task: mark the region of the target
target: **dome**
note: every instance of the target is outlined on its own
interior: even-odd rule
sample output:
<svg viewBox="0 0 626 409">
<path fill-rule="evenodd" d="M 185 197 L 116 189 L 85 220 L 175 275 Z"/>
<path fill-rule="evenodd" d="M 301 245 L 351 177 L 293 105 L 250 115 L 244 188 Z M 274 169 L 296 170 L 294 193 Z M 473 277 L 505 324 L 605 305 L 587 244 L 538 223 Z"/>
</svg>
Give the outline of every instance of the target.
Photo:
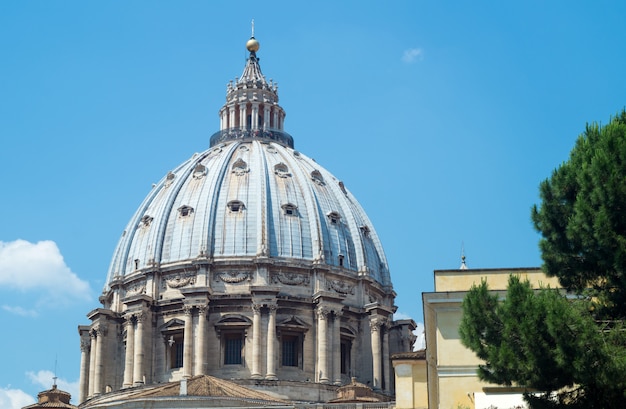
<svg viewBox="0 0 626 409">
<path fill-rule="evenodd" d="M 285 112 L 278 102 L 278 85 L 263 76 L 255 50 L 251 51 L 241 76 L 227 85 L 225 103 L 219 111 L 220 129 L 209 138 L 209 147 L 171 170 L 153 187 L 126 226 L 114 252 L 99 307 L 87 314 L 91 324 L 78 326 L 81 343 L 80 401 L 83 408 L 96 407 L 103 400 L 118 399 L 119 403 L 129 396 L 124 390 L 186 380 L 205 375 L 232 380 L 241 386 L 264 389 L 287 399 L 323 402 L 336 398 L 336 388 L 354 378 L 380 392 L 393 393 L 389 354 L 411 350 L 412 320 L 393 321 L 395 294 L 381 243 L 363 208 L 341 181 L 309 157 L 294 149 L 294 139 L 284 129 Z M 273 381 L 265 385 L 258 380 Z"/>
<path fill-rule="evenodd" d="M 202 259 L 270 258 L 282 263 L 325 264 L 355 274 L 366 275 L 383 285 L 391 285 L 386 261 L 376 233 L 360 204 L 338 179 L 311 159 L 289 147 L 261 136 L 240 140 L 227 140 L 193 156 L 170 172 L 154 187 L 130 221 L 115 251 L 107 281 L 138 274 L 157 265 L 164 267 Z"/>
<path fill-rule="evenodd" d="M 164 267 L 186 263 L 192 264 L 198 259 L 223 260 L 269 258 L 278 263 L 300 263 L 332 266 L 348 273 L 367 276 L 384 286 L 391 286 L 388 267 L 382 247 L 374 228 L 360 204 L 340 180 L 310 158 L 294 149 L 293 138 L 282 129 L 284 111 L 278 106 L 277 85 L 267 83 L 260 69 L 256 55 L 252 52 L 241 78 L 228 86 L 227 104 L 221 112 L 233 114 L 231 120 L 223 118 L 222 129 L 210 137 L 210 148 L 192 157 L 171 171 L 154 186 L 126 227 L 115 251 L 108 274 L 105 291 L 113 280 L 142 273 L 157 266 Z M 251 106 L 241 108 L 241 101 L 252 100 Z"/>
</svg>

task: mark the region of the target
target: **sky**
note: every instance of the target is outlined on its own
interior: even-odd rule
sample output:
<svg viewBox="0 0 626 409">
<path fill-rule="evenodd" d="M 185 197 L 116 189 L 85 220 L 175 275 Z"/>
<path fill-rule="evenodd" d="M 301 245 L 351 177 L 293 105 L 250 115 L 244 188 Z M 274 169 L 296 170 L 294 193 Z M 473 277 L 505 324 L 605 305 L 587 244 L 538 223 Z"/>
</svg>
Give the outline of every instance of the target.
<svg viewBox="0 0 626 409">
<path fill-rule="evenodd" d="M 287 111 L 285 130 L 294 137 L 296 148 L 342 179 L 367 212 L 385 248 L 397 297 L 397 317 L 423 321 L 421 293 L 433 291 L 433 270 L 459 268 L 462 251 L 470 268 L 540 267 L 539 238 L 530 221 L 530 208 L 538 202 L 538 185 L 564 160 L 587 123 L 605 123 L 626 105 L 626 2 L 617 1 L 375 1 L 258 2 L 242 1 L 99 1 L 0 1 L 0 324 L 0 348 L 5 354 L 0 365 L 0 407 L 14 409 L 34 402 L 37 392 L 50 388 L 56 373 L 58 386 L 77 397 L 80 354 L 77 326 L 90 323 L 85 314 L 97 307 L 112 253 L 127 222 L 155 182 L 194 153 L 207 149 L 210 135 L 219 129 L 218 111 L 225 101 L 226 83 L 242 73 L 252 18 L 261 47 L 258 53 L 264 74 L 278 82 L 281 106 Z"/>
</svg>

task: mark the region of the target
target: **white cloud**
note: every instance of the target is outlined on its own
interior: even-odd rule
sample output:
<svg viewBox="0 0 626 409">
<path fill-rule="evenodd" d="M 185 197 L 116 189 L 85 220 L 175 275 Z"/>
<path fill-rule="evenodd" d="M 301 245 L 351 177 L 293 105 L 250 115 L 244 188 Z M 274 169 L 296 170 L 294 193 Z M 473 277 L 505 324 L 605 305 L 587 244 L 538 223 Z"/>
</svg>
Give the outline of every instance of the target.
<svg viewBox="0 0 626 409">
<path fill-rule="evenodd" d="M 91 291 L 88 283 L 80 279 L 66 264 L 55 242 L 51 241 L 41 241 L 34 244 L 24 240 L 18 240 L 10 242 L 0 242 L 0 289 L 15 289 L 25 292 L 33 292 L 43 293 L 46 302 L 52 302 L 58 304 L 66 304 L 73 300 L 89 300 Z M 18 307 L 2 306 L 5 310 L 19 314 L 28 314 L 27 310 Z"/>
<path fill-rule="evenodd" d="M 36 402 L 34 398 L 23 391 L 19 389 L 11 389 L 9 385 L 9 387 L 5 388 L 0 387 L 0 407 L 6 409 L 20 409 L 25 406 L 30 405 Z"/>
<path fill-rule="evenodd" d="M 14 314 L 25 317 L 34 317 L 38 316 L 38 312 L 36 310 L 28 309 L 23 308 L 19 306 L 16 306 L 2 305 L 2 309 L 13 314 Z"/>
<path fill-rule="evenodd" d="M 399 320 L 412 319 L 410 316 L 401 312 L 395 312 L 393 315 L 393 320 Z"/>
<path fill-rule="evenodd" d="M 423 60 L 424 56 L 423 50 L 420 48 L 411 48 L 406 50 L 405 50 L 402 57 L 402 61 L 409 64 L 414 62 L 417 60 Z"/>
<path fill-rule="evenodd" d="M 48 370 L 40 370 L 37 372 L 27 372 L 27 375 L 33 384 L 38 385 L 43 390 L 47 390 L 51 388 L 53 383 L 53 377 L 55 376 L 53 372 Z M 66 392 L 70 393 L 72 402 L 74 402 L 78 399 L 79 387 L 79 381 L 71 382 L 61 378 L 57 378 L 56 382 L 58 389 L 62 390 Z"/>
<path fill-rule="evenodd" d="M 414 345 L 414 351 L 418 351 L 426 348 L 425 330 L 424 325 L 423 323 L 417 323 L 416 329 L 412 332 L 417 337 L 415 342 Z"/>
</svg>

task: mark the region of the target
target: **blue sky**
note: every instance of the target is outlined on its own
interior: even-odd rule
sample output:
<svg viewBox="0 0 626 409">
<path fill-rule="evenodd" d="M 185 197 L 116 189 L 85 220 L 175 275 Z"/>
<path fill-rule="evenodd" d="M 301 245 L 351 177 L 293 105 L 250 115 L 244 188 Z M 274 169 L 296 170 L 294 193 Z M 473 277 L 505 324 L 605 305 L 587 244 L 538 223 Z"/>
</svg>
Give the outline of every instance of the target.
<svg viewBox="0 0 626 409">
<path fill-rule="evenodd" d="M 383 242 L 397 293 L 398 314 L 422 321 L 421 293 L 433 289 L 433 270 L 458 268 L 463 244 L 470 268 L 539 266 L 538 237 L 529 220 L 530 207 L 538 201 L 538 185 L 564 160 L 587 122 L 605 122 L 626 105 L 626 4 L 622 1 L 428 2 L 422 1 L 340 2 L 112 1 L 41 1 L 0 2 L 0 286 L 0 350 L 5 352 L 0 369 L 0 407 L 11 408 L 33 403 L 37 392 L 50 387 L 55 366 L 60 386 L 76 395 L 80 355 L 77 325 L 89 323 L 85 314 L 97 306 L 112 252 L 126 223 L 152 185 L 183 160 L 208 147 L 208 137 L 220 127 L 217 112 L 224 102 L 227 81 L 241 74 L 247 54 L 244 45 L 250 34 L 250 19 L 255 18 L 261 65 L 266 77 L 278 81 L 281 104 L 287 113 L 285 129 L 294 136 L 296 147 L 342 179 L 363 205 Z"/>
</svg>

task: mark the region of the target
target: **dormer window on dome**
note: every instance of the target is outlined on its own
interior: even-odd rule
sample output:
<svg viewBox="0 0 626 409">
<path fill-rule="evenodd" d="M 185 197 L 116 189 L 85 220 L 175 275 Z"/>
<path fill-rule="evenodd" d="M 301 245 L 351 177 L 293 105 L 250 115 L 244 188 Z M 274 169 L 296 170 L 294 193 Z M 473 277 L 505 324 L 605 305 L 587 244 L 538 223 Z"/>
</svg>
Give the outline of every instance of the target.
<svg viewBox="0 0 626 409">
<path fill-rule="evenodd" d="M 366 225 L 362 225 L 364 226 L 360 226 L 360 230 L 363 236 L 365 237 L 369 237 L 370 233 L 370 230 L 368 226 Z"/>
<path fill-rule="evenodd" d="M 180 207 L 179 206 L 178 210 L 180 217 L 187 217 L 191 216 L 194 211 L 195 210 L 191 207 L 186 205 L 184 205 Z"/>
<path fill-rule="evenodd" d="M 230 211 L 230 212 L 237 213 L 241 212 L 245 210 L 245 206 L 243 202 L 238 200 L 234 200 L 229 202 L 228 202 L 227 206 Z"/>
<path fill-rule="evenodd" d="M 287 203 L 280 206 L 283 210 L 284 215 L 289 216 L 296 216 L 298 215 L 297 206 L 291 203 Z"/>
<path fill-rule="evenodd" d="M 148 215 L 144 215 L 141 220 L 140 222 L 140 226 L 143 227 L 149 227 L 152 221 L 153 221 L 153 217 L 152 217 Z"/>
<path fill-rule="evenodd" d="M 167 187 L 171 185 L 176 177 L 176 176 L 172 171 L 168 172 L 167 177 L 166 175 L 165 187 Z"/>
<path fill-rule="evenodd" d="M 341 218 L 341 216 L 338 212 L 334 211 L 332 211 L 326 214 L 331 224 L 335 225 L 339 223 Z"/>
<path fill-rule="evenodd" d="M 192 175 L 194 179 L 199 179 L 203 178 L 206 174 L 207 172 L 207 167 L 199 163 L 194 167 L 193 174 L 194 175 Z"/>
<path fill-rule="evenodd" d="M 311 179 L 317 184 L 321 186 L 325 185 L 325 183 L 324 179 L 322 175 L 318 170 L 313 170 L 315 171 L 311 172 Z"/>
<path fill-rule="evenodd" d="M 241 176 L 250 171 L 249 170 L 248 164 L 242 159 L 240 158 L 235 161 L 235 162 L 232 167 L 232 173 L 233 173 L 238 176 Z"/>
<path fill-rule="evenodd" d="M 282 178 L 286 178 L 291 176 L 291 175 L 288 168 L 285 164 L 281 162 L 281 163 L 275 165 L 274 168 L 274 173 L 278 176 Z"/>
</svg>

